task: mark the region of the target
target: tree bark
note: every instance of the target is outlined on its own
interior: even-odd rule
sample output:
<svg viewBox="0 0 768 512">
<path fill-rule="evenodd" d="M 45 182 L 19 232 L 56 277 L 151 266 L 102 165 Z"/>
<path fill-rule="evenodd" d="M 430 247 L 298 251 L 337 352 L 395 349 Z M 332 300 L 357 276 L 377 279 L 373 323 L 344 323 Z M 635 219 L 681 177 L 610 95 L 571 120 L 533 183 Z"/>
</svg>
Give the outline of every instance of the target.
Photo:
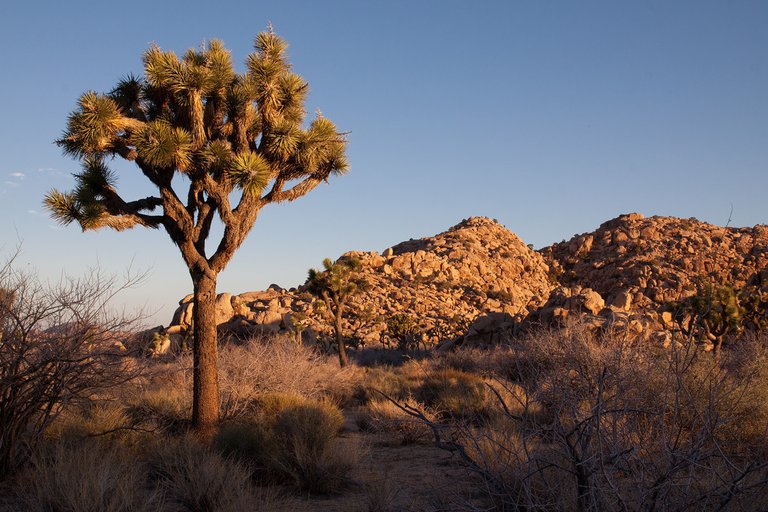
<svg viewBox="0 0 768 512">
<path fill-rule="evenodd" d="M 342 308 L 337 306 L 334 319 L 334 325 L 338 350 L 340 366 L 342 368 L 346 366 L 348 361 L 347 358 L 346 349 L 342 333 L 342 327 L 341 323 L 342 317 Z"/>
<path fill-rule="evenodd" d="M 194 297 L 195 305 L 193 310 L 194 330 L 193 408 L 192 419 L 194 428 L 203 439 L 211 439 L 215 433 L 219 419 L 219 388 L 218 381 L 216 311 L 216 277 L 211 277 L 204 273 L 196 273 L 192 275 L 194 287 Z"/>
</svg>

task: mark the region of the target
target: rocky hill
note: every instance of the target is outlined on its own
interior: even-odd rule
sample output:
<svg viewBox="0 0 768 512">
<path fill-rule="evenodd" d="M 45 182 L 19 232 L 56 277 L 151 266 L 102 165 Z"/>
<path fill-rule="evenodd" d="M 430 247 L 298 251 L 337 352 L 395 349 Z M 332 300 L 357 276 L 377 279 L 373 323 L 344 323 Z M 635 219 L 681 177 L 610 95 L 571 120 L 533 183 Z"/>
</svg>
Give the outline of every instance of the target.
<svg viewBox="0 0 768 512">
<path fill-rule="evenodd" d="M 375 252 L 350 252 L 341 257 L 358 257 L 362 264 L 361 275 L 369 285 L 368 290 L 355 298 L 349 308 L 352 313 L 345 326 L 347 333 L 364 342 L 371 343 L 380 341 L 387 328 L 386 320 L 396 313 L 404 313 L 414 319 L 425 342 L 433 342 L 463 334 L 470 323 L 481 313 L 498 312 L 520 320 L 528 314 L 529 308 L 543 304 L 554 285 L 543 257 L 529 247 L 514 234 L 494 220 L 474 216 L 438 235 L 397 244 L 380 254 Z M 287 290 L 272 285 L 269 290 L 238 295 L 220 294 L 217 300 L 219 330 L 240 335 L 263 331 L 293 331 L 297 326 L 310 328 L 306 332 L 325 333 L 329 331 L 328 324 L 312 306 L 312 298 L 300 288 Z M 192 296 L 183 298 L 168 330 L 172 333 L 183 333 L 188 329 L 192 316 Z"/>
<path fill-rule="evenodd" d="M 541 252 L 562 285 L 588 287 L 600 294 L 608 305 L 623 309 L 657 309 L 666 302 L 680 299 L 695 294 L 697 282 L 703 280 L 717 284 L 726 284 L 740 287 L 755 279 L 768 268 L 768 226 L 760 225 L 750 228 L 729 228 L 716 226 L 696 220 L 656 216 L 647 218 L 634 212 L 606 222 L 593 232 L 574 236 L 571 240 L 546 247 Z"/>
<path fill-rule="evenodd" d="M 593 232 L 582 234 L 536 252 L 498 222 L 484 217 L 472 217 L 436 236 L 402 242 L 382 252 L 349 252 L 341 257 L 358 257 L 362 263 L 361 275 L 370 286 L 353 300 L 344 326 L 347 334 L 364 343 L 386 342 L 387 320 L 399 312 L 408 315 L 416 324 L 424 342 L 436 342 L 463 336 L 463 341 L 482 343 L 502 338 L 534 325 L 556 325 L 569 316 L 579 315 L 596 328 L 626 328 L 637 334 L 669 340 L 670 316 L 661 312 L 665 303 L 694 294 L 699 281 L 738 286 L 757 283 L 768 293 L 768 226 L 760 225 L 750 228 L 724 228 L 691 219 L 643 216 L 634 212 L 606 222 Z M 261 332 L 294 332 L 304 330 L 305 337 L 331 333 L 328 323 L 314 306 L 312 297 L 301 288 L 285 290 L 273 285 L 267 290 L 236 295 L 220 294 L 217 300 L 217 321 L 222 332 L 244 337 Z M 181 300 L 168 332 L 181 336 L 189 330 L 193 307 L 191 294 Z"/>
</svg>

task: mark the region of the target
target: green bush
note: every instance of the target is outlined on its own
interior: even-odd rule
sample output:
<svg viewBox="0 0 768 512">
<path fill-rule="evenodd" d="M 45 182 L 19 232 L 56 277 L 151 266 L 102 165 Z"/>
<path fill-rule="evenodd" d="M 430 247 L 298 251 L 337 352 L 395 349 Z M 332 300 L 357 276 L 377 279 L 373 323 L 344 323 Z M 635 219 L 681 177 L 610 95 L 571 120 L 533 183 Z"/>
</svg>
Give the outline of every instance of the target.
<svg viewBox="0 0 768 512">
<path fill-rule="evenodd" d="M 230 457 L 248 465 L 257 473 L 262 472 L 268 468 L 275 453 L 274 438 L 265 426 L 256 421 L 241 421 L 234 423 L 229 423 L 221 426 L 214 440 L 214 447 L 225 456 Z"/>
</svg>

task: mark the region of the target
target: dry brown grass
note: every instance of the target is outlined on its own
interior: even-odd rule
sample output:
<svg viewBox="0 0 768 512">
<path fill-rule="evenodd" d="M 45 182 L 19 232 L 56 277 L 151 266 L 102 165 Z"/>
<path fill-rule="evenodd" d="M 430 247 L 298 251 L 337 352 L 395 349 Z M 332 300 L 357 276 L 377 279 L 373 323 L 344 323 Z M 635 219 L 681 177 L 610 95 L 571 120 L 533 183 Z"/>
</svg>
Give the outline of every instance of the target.
<svg viewBox="0 0 768 512">
<path fill-rule="evenodd" d="M 154 447 L 148 458 L 149 480 L 155 484 L 162 501 L 162 510 L 226 512 L 233 512 L 247 510 L 274 510 L 279 503 L 275 492 L 266 492 L 253 486 L 250 472 L 247 467 L 233 460 L 224 457 L 207 447 L 201 445 L 193 438 L 185 437 L 177 440 L 166 441 Z"/>
<path fill-rule="evenodd" d="M 343 417 L 339 408 L 327 400 L 315 400 L 292 394 L 269 394 L 262 398 L 258 414 L 253 418 L 222 426 L 216 440 L 217 447 L 224 453 L 238 458 L 250 464 L 262 478 L 274 482 L 289 480 L 298 488 L 314 494 L 336 494 L 349 484 L 351 475 L 361 455 L 361 447 L 350 443 L 339 444 L 336 439 L 343 425 Z"/>
<path fill-rule="evenodd" d="M 33 465 L 21 478 L 18 486 L 19 500 L 23 510 L 46 512 L 53 511 L 71 511 L 96 512 L 108 510 L 119 512 L 134 512 L 156 510 L 158 496 L 150 490 L 146 490 L 143 481 L 144 469 L 142 464 L 113 449 L 91 443 L 67 444 L 58 444 L 38 455 Z"/>
<path fill-rule="evenodd" d="M 414 418 L 406 413 L 399 407 L 389 400 L 379 399 L 370 402 L 361 410 L 357 414 L 355 420 L 360 430 L 377 433 L 386 433 L 394 436 L 400 444 L 404 445 L 431 440 L 431 430 L 424 422 Z M 411 397 L 407 397 L 405 402 L 422 411 L 432 421 L 437 420 L 437 415 L 426 406 L 415 401 Z"/>
</svg>

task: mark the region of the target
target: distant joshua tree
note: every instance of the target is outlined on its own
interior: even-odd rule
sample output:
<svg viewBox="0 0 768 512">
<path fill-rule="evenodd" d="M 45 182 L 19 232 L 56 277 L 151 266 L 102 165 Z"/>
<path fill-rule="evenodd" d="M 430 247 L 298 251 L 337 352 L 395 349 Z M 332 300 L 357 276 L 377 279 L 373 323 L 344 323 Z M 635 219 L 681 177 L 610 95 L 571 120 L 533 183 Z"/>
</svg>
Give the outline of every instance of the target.
<svg viewBox="0 0 768 512">
<path fill-rule="evenodd" d="M 367 285 L 357 274 L 361 267 L 361 261 L 356 258 L 343 258 L 335 263 L 327 257 L 323 262 L 323 270 L 309 269 L 308 278 L 306 283 L 307 289 L 311 294 L 321 299 L 332 322 L 338 350 L 340 366 L 344 368 L 347 364 L 347 356 L 342 327 L 342 319 L 350 298 Z"/>
<path fill-rule="evenodd" d="M 255 51 L 247 57 L 245 74 L 235 73 L 229 51 L 215 39 L 199 50 L 189 49 L 182 57 L 153 45 L 144 54 L 144 77 L 127 76 L 109 94 L 85 93 L 80 98 L 77 108 L 69 117 L 62 139 L 57 141 L 66 154 L 83 161 L 83 171 L 75 175 L 77 184 L 73 192 L 50 191 L 45 198 L 45 205 L 55 219 L 64 224 L 76 221 L 84 231 L 108 227 L 120 231 L 138 226 L 165 229 L 186 263 L 194 286 L 194 382 L 193 421 L 197 431 L 205 436 L 212 434 L 219 417 L 215 307 L 217 277 L 242 244 L 261 209 L 271 203 L 292 201 L 306 194 L 333 175 L 347 171 L 346 140 L 331 121 L 319 114 L 306 128 L 304 106 L 309 84 L 292 71 L 286 56 L 287 43 L 270 29 L 256 36 Z M 118 156 L 133 163 L 157 190 L 156 195 L 132 201 L 125 201 L 117 189 L 117 177 L 107 164 Z M 224 224 L 224 233 L 214 250 L 206 250 L 206 242 L 215 216 Z"/>
</svg>

